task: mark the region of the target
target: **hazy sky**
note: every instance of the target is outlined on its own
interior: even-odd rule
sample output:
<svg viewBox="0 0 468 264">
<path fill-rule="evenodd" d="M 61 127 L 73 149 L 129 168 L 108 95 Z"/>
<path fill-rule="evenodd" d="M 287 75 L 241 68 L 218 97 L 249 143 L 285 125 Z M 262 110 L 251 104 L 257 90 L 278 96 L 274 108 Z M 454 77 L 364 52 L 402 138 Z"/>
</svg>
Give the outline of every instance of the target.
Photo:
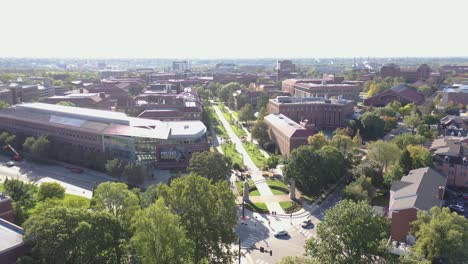
<svg viewBox="0 0 468 264">
<path fill-rule="evenodd" d="M 233 58 L 290 57 L 417 56 L 468 56 L 468 1 L 464 0 L 271 0 L 117 0 L 6 0 L 1 2 L 0 25 L 0 57 L 86 57 L 97 58 L 120 57 L 171 58 Z"/>
</svg>

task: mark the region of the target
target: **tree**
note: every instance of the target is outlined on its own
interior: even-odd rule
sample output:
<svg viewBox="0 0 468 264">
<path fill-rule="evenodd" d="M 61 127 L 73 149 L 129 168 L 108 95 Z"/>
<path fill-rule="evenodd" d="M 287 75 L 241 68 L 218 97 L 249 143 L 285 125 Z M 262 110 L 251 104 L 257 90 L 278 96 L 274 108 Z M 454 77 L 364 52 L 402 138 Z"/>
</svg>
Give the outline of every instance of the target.
<svg viewBox="0 0 468 264">
<path fill-rule="evenodd" d="M 240 109 L 239 114 L 239 121 L 248 121 L 255 120 L 255 116 L 254 115 L 255 113 L 253 108 L 251 104 L 246 104 Z"/>
<path fill-rule="evenodd" d="M 67 106 L 72 107 L 76 107 L 76 104 L 68 101 L 61 101 L 59 102 L 55 105 Z"/>
<path fill-rule="evenodd" d="M 426 211 L 422 210 L 417 212 L 417 220 L 412 223 L 412 228 L 411 233 L 416 236 L 416 243 L 413 249 L 417 255 L 432 261 L 441 260 L 446 260 L 445 263 L 464 263 L 468 258 L 468 231 L 468 220 L 464 216 L 460 216 L 455 213 L 451 213 L 448 208 L 433 207 L 430 211 Z"/>
<path fill-rule="evenodd" d="M 125 233 L 115 218 L 109 214 L 84 210 L 85 209 L 69 209 L 61 207 L 53 207 L 30 217 L 24 224 L 25 234 L 24 240 L 28 244 L 32 246 L 32 254 L 34 259 L 41 263 L 122 263 L 125 255 L 123 251 L 125 238 Z"/>
<path fill-rule="evenodd" d="M 34 137 L 27 137 L 23 144 L 23 150 L 29 152 L 31 151 L 32 146 L 36 140 L 35 139 Z"/>
<path fill-rule="evenodd" d="M 108 160 L 105 165 L 106 172 L 112 176 L 115 177 L 120 177 L 122 174 L 125 167 L 125 163 L 122 162 L 118 159 L 111 159 L 113 160 Z"/>
<path fill-rule="evenodd" d="M 232 166 L 231 161 L 228 157 L 217 152 L 212 152 L 206 151 L 204 152 L 194 153 L 191 158 L 188 168 L 187 168 L 189 172 L 205 177 L 215 182 L 220 181 L 226 180 L 226 176 L 231 174 Z"/>
<path fill-rule="evenodd" d="M 407 149 L 405 148 L 409 145 L 421 145 L 425 143 L 427 139 L 424 137 L 420 135 L 404 134 L 400 134 L 402 135 L 398 135 L 391 141 L 393 142 L 401 149 Z"/>
<path fill-rule="evenodd" d="M 267 159 L 266 164 L 266 168 L 271 169 L 273 169 L 277 167 L 280 161 L 280 158 L 276 155 L 270 155 Z"/>
<path fill-rule="evenodd" d="M 344 200 L 339 202 L 336 206 L 327 211 L 323 222 L 317 224 L 317 235 L 306 242 L 306 255 L 319 262 L 324 264 L 367 263 L 375 263 L 387 254 L 382 245 L 388 237 L 389 224 L 387 220 L 376 213 L 372 207 L 364 202 L 357 203 L 349 200 Z"/>
<path fill-rule="evenodd" d="M 59 183 L 55 182 L 46 182 L 41 184 L 38 190 L 37 196 L 39 201 L 43 201 L 47 199 L 57 198 L 59 199 L 63 199 L 65 195 L 65 188 L 60 185 Z"/>
<path fill-rule="evenodd" d="M 367 145 L 368 152 L 368 156 L 369 160 L 375 163 L 379 167 L 381 172 L 385 172 L 391 165 L 395 164 L 400 156 L 400 151 L 398 147 L 394 143 L 382 141 L 383 140 L 378 140 Z"/>
<path fill-rule="evenodd" d="M 368 92 L 367 93 L 368 97 L 371 97 L 375 95 L 379 92 L 379 87 L 376 85 L 378 84 L 372 83 L 369 88 Z"/>
<path fill-rule="evenodd" d="M 403 119 L 403 123 L 414 132 L 414 131 L 422 122 L 422 121 L 419 115 L 415 113 L 412 114 L 407 116 L 406 115 Z"/>
<path fill-rule="evenodd" d="M 9 135 L 5 140 L 4 144 L 5 143 L 6 144 L 15 145 L 16 139 L 16 135 Z"/>
<path fill-rule="evenodd" d="M 290 256 L 286 256 L 288 257 L 283 257 L 279 263 L 280 264 L 317 264 L 319 263 L 311 259 L 304 257 L 300 257 L 294 256 L 296 257 Z"/>
<path fill-rule="evenodd" d="M 329 143 L 328 139 L 324 133 L 322 132 L 320 132 L 312 136 L 309 136 L 307 140 L 308 142 L 308 146 L 309 144 L 312 148 L 317 150 L 322 148 L 324 146 L 328 145 Z"/>
<path fill-rule="evenodd" d="M 408 149 L 406 148 L 405 148 L 402 153 L 399 159 L 398 164 L 402 170 L 404 174 L 408 174 L 408 173 L 412 168 L 412 160 L 411 155 Z"/>
<path fill-rule="evenodd" d="M 339 150 L 331 146 L 325 146 L 318 151 L 308 144 L 297 148 L 292 151 L 289 161 L 283 168 L 284 177 L 288 180 L 294 178 L 299 189 L 307 194 L 318 194 L 322 188 L 328 184 L 336 182 L 342 175 L 344 170 L 344 159 Z"/>
<path fill-rule="evenodd" d="M 331 145 L 335 147 L 340 151 L 344 158 L 346 162 L 346 166 L 349 167 L 353 164 L 357 156 L 358 152 L 358 147 L 350 137 L 346 135 L 341 135 L 337 134 L 339 135 L 334 135 L 331 141 L 330 140 Z"/>
<path fill-rule="evenodd" d="M 36 187 L 34 184 L 26 183 L 22 181 L 14 179 L 13 180 L 7 179 L 4 182 L 4 190 L 7 195 L 11 197 L 13 201 L 19 203 L 23 206 L 28 209 L 33 207 L 35 203 L 34 199 L 34 195 L 36 191 Z"/>
<path fill-rule="evenodd" d="M 181 225 L 179 216 L 171 212 L 165 205 L 163 199 L 158 199 L 154 204 L 136 214 L 132 221 L 132 225 L 135 231 L 131 241 L 136 251 L 139 258 L 143 264 L 148 263 L 168 263 L 181 264 L 190 263 L 193 252 L 193 243 L 186 237 L 186 232 Z"/>
<path fill-rule="evenodd" d="M 362 128 L 361 133 L 362 131 L 363 136 L 369 139 L 373 139 L 382 137 L 384 133 L 385 123 L 385 121 L 381 119 L 378 115 L 372 112 L 367 112 L 362 115 L 361 120 Z"/>
<path fill-rule="evenodd" d="M 0 100 L 0 110 L 4 109 L 9 107 L 10 105 L 4 101 Z"/>
<path fill-rule="evenodd" d="M 2 132 L 0 135 L 0 144 L 2 148 L 3 146 L 6 142 L 6 139 L 11 135 L 7 132 Z"/>
<path fill-rule="evenodd" d="M 409 145 L 408 144 L 407 149 L 410 155 L 411 161 L 411 167 L 412 169 L 416 169 L 426 167 L 431 167 L 433 164 L 431 152 L 427 149 L 425 148 L 421 145 Z"/>
<path fill-rule="evenodd" d="M 30 149 L 32 155 L 34 159 L 39 160 L 43 160 L 48 158 L 49 154 L 50 142 L 45 136 L 41 136 L 32 144 Z"/>
<path fill-rule="evenodd" d="M 258 120 L 252 128 L 252 137 L 258 140 L 259 144 L 263 146 L 264 145 L 269 142 L 270 142 L 270 140 L 268 132 L 269 128 L 266 122 L 262 120 Z"/>
<path fill-rule="evenodd" d="M 220 89 L 218 91 L 218 97 L 224 102 L 228 102 L 230 98 L 231 99 L 234 92 L 241 89 L 246 87 L 236 82 L 232 82 L 225 85 Z"/>
<path fill-rule="evenodd" d="M 130 226 L 130 221 L 136 211 L 140 208 L 139 204 L 139 200 L 137 196 L 132 192 L 128 190 L 128 186 L 124 183 L 104 182 L 99 185 L 95 190 L 93 194 L 92 204 L 92 208 L 97 210 L 101 210 L 109 213 L 116 217 L 116 218 L 122 225 L 126 227 Z"/>
<path fill-rule="evenodd" d="M 181 222 L 187 232 L 187 237 L 191 239 L 194 245 L 194 262 L 199 263 L 205 258 L 209 260 L 209 263 L 230 263 L 233 256 L 231 244 L 237 239 L 233 229 L 237 226 L 237 208 L 234 195 L 226 181 L 213 183 L 207 179 L 197 175 L 190 175 L 182 178 L 177 178 L 172 181 L 170 185 L 158 185 L 158 197 L 162 197 L 172 212 L 180 216 Z"/>
<path fill-rule="evenodd" d="M 344 198 L 352 200 L 357 202 L 358 201 L 365 201 L 370 202 L 371 197 L 370 197 L 372 190 L 371 178 L 367 178 L 365 175 L 361 176 L 353 182 L 346 186 L 344 190 L 343 189 L 343 194 Z"/>
</svg>

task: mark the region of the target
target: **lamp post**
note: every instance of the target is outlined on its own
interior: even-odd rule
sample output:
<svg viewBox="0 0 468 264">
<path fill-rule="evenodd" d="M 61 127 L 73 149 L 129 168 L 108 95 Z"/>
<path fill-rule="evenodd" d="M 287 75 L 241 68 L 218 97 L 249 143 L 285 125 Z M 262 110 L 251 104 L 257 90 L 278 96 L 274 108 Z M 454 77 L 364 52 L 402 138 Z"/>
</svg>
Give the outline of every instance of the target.
<svg viewBox="0 0 468 264">
<path fill-rule="evenodd" d="M 241 240 L 239 237 L 238 243 L 239 241 L 239 246 L 238 251 L 239 249 L 238 259 L 238 263 L 241 264 Z"/>
</svg>

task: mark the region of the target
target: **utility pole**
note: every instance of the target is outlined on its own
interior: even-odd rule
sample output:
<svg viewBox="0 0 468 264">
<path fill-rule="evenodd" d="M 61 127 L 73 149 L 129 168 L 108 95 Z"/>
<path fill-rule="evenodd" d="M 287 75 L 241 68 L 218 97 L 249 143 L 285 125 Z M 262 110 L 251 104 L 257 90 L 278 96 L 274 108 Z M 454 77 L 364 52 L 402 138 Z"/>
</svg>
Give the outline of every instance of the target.
<svg viewBox="0 0 468 264">
<path fill-rule="evenodd" d="M 245 201 L 243 198 L 242 209 L 242 220 L 246 221 L 245 220 Z"/>
</svg>

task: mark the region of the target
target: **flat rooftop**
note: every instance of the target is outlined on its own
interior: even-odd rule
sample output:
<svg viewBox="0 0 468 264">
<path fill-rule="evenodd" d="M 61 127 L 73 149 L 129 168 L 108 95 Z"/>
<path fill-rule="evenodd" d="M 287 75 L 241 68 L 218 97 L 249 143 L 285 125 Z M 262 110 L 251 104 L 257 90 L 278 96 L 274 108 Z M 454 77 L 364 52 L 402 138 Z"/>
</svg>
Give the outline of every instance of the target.
<svg viewBox="0 0 468 264">
<path fill-rule="evenodd" d="M 353 101 L 345 99 L 329 99 L 321 97 L 302 97 L 282 96 L 278 96 L 277 98 L 273 99 L 268 99 L 271 101 L 277 104 L 336 104 L 343 105 L 348 104 L 353 102 Z"/>
<path fill-rule="evenodd" d="M 11 248 L 21 245 L 23 242 L 24 231 L 22 228 L 15 225 L 2 219 L 0 219 L 0 253 Z"/>
</svg>

